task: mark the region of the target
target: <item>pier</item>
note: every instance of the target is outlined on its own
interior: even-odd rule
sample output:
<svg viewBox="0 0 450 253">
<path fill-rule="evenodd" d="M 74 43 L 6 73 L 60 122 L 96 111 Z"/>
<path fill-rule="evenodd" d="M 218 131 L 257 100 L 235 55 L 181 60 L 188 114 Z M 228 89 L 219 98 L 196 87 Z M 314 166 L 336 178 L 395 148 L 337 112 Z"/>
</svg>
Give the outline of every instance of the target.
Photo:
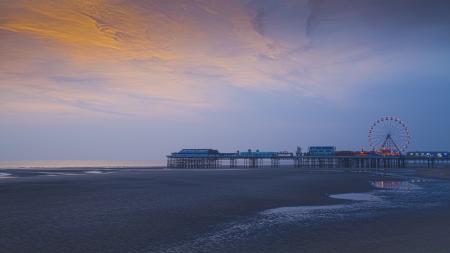
<svg viewBox="0 0 450 253">
<path fill-rule="evenodd" d="M 286 151 L 272 152 L 262 152 L 258 150 L 254 151 L 250 149 L 244 152 L 222 153 L 214 149 L 183 149 L 179 152 L 175 152 L 167 156 L 167 168 L 230 168 L 243 167 L 248 168 L 271 167 L 291 166 L 299 168 L 334 168 L 367 169 L 408 168 L 429 168 L 446 167 L 450 168 L 450 152 L 424 151 L 406 152 L 411 139 L 410 133 L 406 123 L 397 117 L 386 116 L 377 120 L 370 126 L 368 134 L 369 146 L 372 151 L 337 151 L 335 146 L 313 146 L 309 147 L 307 152 L 302 152 L 299 146 L 295 153 Z"/>
<path fill-rule="evenodd" d="M 423 168 L 450 167 L 450 159 L 448 156 L 436 157 L 432 156 L 396 155 L 384 155 L 371 152 L 358 152 L 325 150 L 326 152 L 322 150 L 312 152 L 302 153 L 298 151 L 295 154 L 290 152 L 261 152 L 258 150 L 253 152 L 249 150 L 245 152 L 223 153 L 213 149 L 184 149 L 179 152 L 173 153 L 167 156 L 167 168 L 235 168 L 240 167 L 249 168 L 272 167 L 288 166 L 300 168 L 338 168 L 361 169 L 398 168 Z"/>
</svg>

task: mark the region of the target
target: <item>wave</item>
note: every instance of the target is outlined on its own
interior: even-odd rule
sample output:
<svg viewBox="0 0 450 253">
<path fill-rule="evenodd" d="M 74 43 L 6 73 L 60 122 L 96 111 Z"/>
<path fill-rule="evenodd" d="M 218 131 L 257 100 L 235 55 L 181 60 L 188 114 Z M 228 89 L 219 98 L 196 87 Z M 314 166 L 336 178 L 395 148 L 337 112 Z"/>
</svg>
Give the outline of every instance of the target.
<svg viewBox="0 0 450 253">
<path fill-rule="evenodd" d="M 8 173 L 0 173 L 0 179 L 2 179 L 15 178 L 12 174 Z"/>
</svg>

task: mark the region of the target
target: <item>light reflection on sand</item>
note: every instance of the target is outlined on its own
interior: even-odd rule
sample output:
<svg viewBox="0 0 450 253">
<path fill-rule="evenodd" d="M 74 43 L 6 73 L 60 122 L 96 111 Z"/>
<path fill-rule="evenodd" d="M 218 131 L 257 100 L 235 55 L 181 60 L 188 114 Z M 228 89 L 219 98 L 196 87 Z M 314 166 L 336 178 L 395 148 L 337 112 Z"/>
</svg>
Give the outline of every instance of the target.
<svg viewBox="0 0 450 253">
<path fill-rule="evenodd" d="M 108 171 L 96 170 L 92 170 L 90 171 L 86 171 L 83 173 L 88 174 L 110 174 L 114 172 L 112 171 Z"/>
<path fill-rule="evenodd" d="M 359 201 L 379 201 L 383 200 L 379 197 L 378 197 L 371 193 L 345 193 L 343 194 L 334 194 L 330 195 L 331 198 L 348 200 Z"/>
<path fill-rule="evenodd" d="M 28 177 L 40 177 L 44 176 L 47 177 L 70 176 L 76 176 L 99 175 L 104 175 L 118 172 L 115 170 L 109 170 L 99 169 L 97 170 L 66 170 L 68 171 L 60 170 L 56 171 L 52 170 L 45 171 L 27 170 L 16 170 L 0 172 L 0 179 L 25 178 Z"/>
<path fill-rule="evenodd" d="M 14 178 L 16 177 L 12 176 L 12 174 L 8 173 L 0 173 L 0 179 L 5 179 Z"/>
<path fill-rule="evenodd" d="M 387 190 L 406 191 L 417 190 L 422 188 L 417 185 L 407 181 L 395 181 L 385 180 L 381 180 L 379 181 L 375 181 L 371 182 L 371 185 L 375 187 L 375 188 Z"/>
</svg>

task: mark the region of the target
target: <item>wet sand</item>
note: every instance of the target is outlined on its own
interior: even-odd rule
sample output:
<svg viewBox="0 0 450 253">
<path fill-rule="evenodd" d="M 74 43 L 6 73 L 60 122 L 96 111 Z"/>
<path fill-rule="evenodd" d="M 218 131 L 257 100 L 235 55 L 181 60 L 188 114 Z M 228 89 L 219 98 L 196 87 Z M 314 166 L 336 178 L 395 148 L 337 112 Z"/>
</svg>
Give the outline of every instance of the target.
<svg viewBox="0 0 450 253">
<path fill-rule="evenodd" d="M 343 198 L 329 198 L 332 194 L 355 193 L 371 193 L 375 190 L 373 181 L 393 182 L 399 178 L 378 174 L 341 172 L 314 172 L 295 169 L 221 170 L 158 170 L 152 169 L 90 170 L 52 170 L 53 174 L 40 173 L 36 176 L 33 171 L 8 171 L 14 178 L 0 179 L 0 252 L 450 252 L 450 193 L 447 181 L 418 181 L 422 190 L 391 193 L 384 189 L 374 193 L 376 198 L 356 201 Z"/>
<path fill-rule="evenodd" d="M 415 173 L 417 176 L 433 178 L 445 179 L 450 180 L 450 168 L 444 168 L 431 168 L 415 169 Z"/>
</svg>

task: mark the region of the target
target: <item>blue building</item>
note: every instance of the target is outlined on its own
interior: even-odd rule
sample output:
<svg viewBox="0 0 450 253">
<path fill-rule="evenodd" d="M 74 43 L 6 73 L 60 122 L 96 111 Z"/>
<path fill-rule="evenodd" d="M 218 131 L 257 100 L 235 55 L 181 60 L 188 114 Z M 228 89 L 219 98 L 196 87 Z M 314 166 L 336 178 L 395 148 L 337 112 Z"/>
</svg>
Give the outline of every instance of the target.
<svg viewBox="0 0 450 253">
<path fill-rule="evenodd" d="M 336 147 L 334 146 L 310 146 L 308 150 L 308 155 L 313 156 L 330 156 L 335 155 L 336 151 Z"/>
<path fill-rule="evenodd" d="M 212 156 L 219 155 L 219 151 L 214 149 L 182 149 L 181 151 L 174 153 L 172 153 L 173 156 L 180 157 L 208 157 Z"/>
</svg>

